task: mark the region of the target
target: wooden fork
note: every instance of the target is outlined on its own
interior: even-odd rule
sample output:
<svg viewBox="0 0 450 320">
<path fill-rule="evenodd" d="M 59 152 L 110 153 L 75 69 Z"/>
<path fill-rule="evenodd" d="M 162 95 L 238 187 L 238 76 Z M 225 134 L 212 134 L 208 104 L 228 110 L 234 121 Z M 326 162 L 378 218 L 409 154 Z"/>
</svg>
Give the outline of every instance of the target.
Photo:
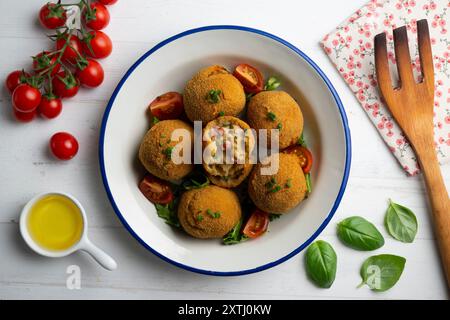
<svg viewBox="0 0 450 320">
<path fill-rule="evenodd" d="M 448 288 L 450 288 L 450 203 L 447 191 L 441 173 L 434 144 L 433 119 L 434 95 L 434 73 L 432 52 L 428 25 L 427 20 L 419 20 L 417 24 L 418 32 L 419 50 L 423 80 L 417 84 L 413 75 L 406 27 L 396 28 L 394 32 L 395 52 L 400 83 L 398 88 L 393 88 L 389 70 L 387 53 L 386 34 L 382 33 L 375 37 L 375 58 L 378 83 L 382 96 L 393 116 L 402 129 L 413 148 L 420 164 L 424 177 L 431 205 L 434 227 L 447 282 Z"/>
</svg>

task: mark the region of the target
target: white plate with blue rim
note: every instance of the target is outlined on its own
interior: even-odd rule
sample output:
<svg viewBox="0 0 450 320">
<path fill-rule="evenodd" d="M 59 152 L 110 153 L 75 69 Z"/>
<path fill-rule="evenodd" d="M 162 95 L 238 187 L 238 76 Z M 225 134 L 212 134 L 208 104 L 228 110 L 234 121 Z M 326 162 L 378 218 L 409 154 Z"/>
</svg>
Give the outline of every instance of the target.
<svg viewBox="0 0 450 320">
<path fill-rule="evenodd" d="M 144 54 L 126 73 L 113 93 L 104 115 L 101 129 L 99 151 L 101 173 L 107 194 L 114 210 L 128 231 L 148 250 L 169 263 L 190 271 L 211 275 L 226 276 L 242 275 L 261 271 L 275 266 L 289 259 L 304 249 L 316 239 L 332 218 L 343 196 L 349 174 L 351 158 L 351 140 L 346 115 L 337 93 L 323 72 L 307 55 L 281 38 L 259 30 L 237 26 L 209 26 L 186 31 L 163 41 Z M 222 245 L 220 241 L 195 239 L 167 224 L 158 217 L 154 206 L 139 191 L 138 184 L 144 173 L 137 160 L 137 152 L 142 138 L 149 127 L 146 109 L 150 101 L 162 93 L 169 91 L 182 91 L 186 82 L 200 69 L 208 65 L 219 64 L 231 70 L 240 63 L 247 63 L 255 66 L 266 76 L 274 75 L 282 81 L 282 89 L 291 94 L 300 104 L 305 120 L 304 136 L 315 158 L 312 174 L 313 193 L 290 213 L 271 223 L 268 232 L 260 238 L 229 246 Z"/>
</svg>

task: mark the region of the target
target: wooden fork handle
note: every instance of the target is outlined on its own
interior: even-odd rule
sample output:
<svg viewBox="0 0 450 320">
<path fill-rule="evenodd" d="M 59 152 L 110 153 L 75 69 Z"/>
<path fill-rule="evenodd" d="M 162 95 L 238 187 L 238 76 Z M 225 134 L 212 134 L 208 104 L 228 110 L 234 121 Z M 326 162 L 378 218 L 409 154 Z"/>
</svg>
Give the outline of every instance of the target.
<svg viewBox="0 0 450 320">
<path fill-rule="evenodd" d="M 428 146 L 422 149 L 415 148 L 422 169 L 429 197 L 432 211 L 432 218 L 434 226 L 436 239 L 437 241 L 444 270 L 447 281 L 448 287 L 450 290 L 450 202 L 444 181 L 441 172 L 436 153 L 432 144 L 428 144 Z"/>
</svg>

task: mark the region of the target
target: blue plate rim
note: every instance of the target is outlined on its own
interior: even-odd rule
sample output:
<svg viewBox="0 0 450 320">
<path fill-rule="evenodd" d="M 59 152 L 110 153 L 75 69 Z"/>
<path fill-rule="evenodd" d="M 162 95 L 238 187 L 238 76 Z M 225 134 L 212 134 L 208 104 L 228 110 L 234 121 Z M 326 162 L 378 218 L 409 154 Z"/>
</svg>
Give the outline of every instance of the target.
<svg viewBox="0 0 450 320">
<path fill-rule="evenodd" d="M 160 42 L 144 54 L 129 68 L 116 87 L 110 99 L 106 108 L 102 119 L 99 142 L 99 161 L 102 179 L 108 198 L 116 214 L 124 226 L 135 239 L 148 250 L 163 260 L 182 269 L 200 274 L 216 276 L 237 276 L 255 273 L 271 268 L 286 261 L 299 253 L 315 240 L 332 219 L 340 203 L 345 191 L 350 173 L 352 149 L 351 148 L 351 136 L 347 116 L 340 98 L 337 92 L 328 78 L 315 62 L 308 57 L 305 53 L 287 41 L 270 33 L 257 29 L 248 27 L 233 25 L 212 25 L 192 29 L 179 33 Z M 327 217 L 314 234 L 296 249 L 282 258 L 255 268 L 240 271 L 220 272 L 195 268 L 175 261 L 158 252 L 147 244 L 137 235 L 124 218 L 116 204 L 113 196 L 111 192 L 106 174 L 104 160 L 104 144 L 105 132 L 107 123 L 111 109 L 117 95 L 128 78 L 139 65 L 153 53 L 165 45 L 178 39 L 193 34 L 212 30 L 235 30 L 253 33 L 269 38 L 278 42 L 292 50 L 309 64 L 321 77 L 332 94 L 338 107 L 343 125 L 346 143 L 346 159 L 344 173 L 338 195 Z"/>
</svg>

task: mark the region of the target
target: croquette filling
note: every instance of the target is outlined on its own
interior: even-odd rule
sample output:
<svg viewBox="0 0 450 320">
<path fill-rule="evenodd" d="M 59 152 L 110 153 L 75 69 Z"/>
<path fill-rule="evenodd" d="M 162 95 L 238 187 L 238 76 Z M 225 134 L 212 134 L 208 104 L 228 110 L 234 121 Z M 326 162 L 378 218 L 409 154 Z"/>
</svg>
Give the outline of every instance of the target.
<svg viewBox="0 0 450 320">
<path fill-rule="evenodd" d="M 248 158 L 248 152 L 245 151 L 249 149 L 249 137 L 246 130 L 235 124 L 225 122 L 213 127 L 205 133 L 205 139 L 208 143 L 207 147 L 209 152 L 205 156 L 206 169 L 208 173 L 224 180 L 235 179 L 242 175 L 245 163 Z"/>
</svg>

